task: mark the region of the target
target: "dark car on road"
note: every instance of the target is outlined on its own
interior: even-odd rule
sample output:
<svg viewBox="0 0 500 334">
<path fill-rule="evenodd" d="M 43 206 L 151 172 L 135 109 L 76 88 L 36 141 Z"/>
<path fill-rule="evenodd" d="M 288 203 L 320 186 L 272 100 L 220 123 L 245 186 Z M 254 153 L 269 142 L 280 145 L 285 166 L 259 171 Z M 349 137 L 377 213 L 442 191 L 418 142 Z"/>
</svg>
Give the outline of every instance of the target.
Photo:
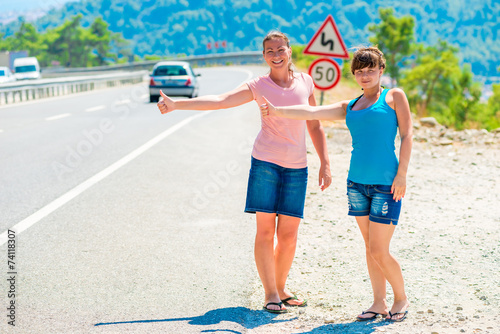
<svg viewBox="0 0 500 334">
<path fill-rule="evenodd" d="M 163 61 L 156 64 L 153 69 L 150 78 L 149 90 L 150 102 L 157 102 L 159 99 L 161 89 L 166 95 L 175 96 L 185 96 L 191 98 L 198 96 L 199 86 L 199 82 L 198 78 L 201 74 L 195 74 L 192 68 L 188 62 L 180 61 Z"/>
</svg>

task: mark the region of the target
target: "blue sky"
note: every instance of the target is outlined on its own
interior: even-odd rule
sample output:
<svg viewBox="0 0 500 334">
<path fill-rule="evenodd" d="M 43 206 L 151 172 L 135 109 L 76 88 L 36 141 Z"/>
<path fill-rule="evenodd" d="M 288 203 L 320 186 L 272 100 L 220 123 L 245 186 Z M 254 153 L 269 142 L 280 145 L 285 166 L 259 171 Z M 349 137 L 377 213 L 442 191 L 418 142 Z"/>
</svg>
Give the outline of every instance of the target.
<svg viewBox="0 0 500 334">
<path fill-rule="evenodd" d="M 80 1 L 78 0 L 0 0 L 2 9 L 2 11 L 15 11 L 19 12 L 22 11 L 31 10 L 30 11 L 39 9 L 46 10 L 52 7 L 61 7 L 64 3 L 73 1 Z"/>
</svg>

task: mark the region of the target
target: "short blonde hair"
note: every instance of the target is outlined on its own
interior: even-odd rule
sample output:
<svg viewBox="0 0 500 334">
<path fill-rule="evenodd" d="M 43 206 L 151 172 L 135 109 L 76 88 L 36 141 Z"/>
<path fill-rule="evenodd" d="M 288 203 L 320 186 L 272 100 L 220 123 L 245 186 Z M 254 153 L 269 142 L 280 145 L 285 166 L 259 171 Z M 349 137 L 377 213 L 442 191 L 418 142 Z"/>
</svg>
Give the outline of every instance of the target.
<svg viewBox="0 0 500 334">
<path fill-rule="evenodd" d="M 382 52 L 375 45 L 370 47 L 361 47 L 357 49 L 354 53 L 353 58 L 351 62 L 351 73 L 354 74 L 356 70 L 367 68 L 372 68 L 377 67 L 381 69 L 386 69 L 386 61 Z"/>
</svg>

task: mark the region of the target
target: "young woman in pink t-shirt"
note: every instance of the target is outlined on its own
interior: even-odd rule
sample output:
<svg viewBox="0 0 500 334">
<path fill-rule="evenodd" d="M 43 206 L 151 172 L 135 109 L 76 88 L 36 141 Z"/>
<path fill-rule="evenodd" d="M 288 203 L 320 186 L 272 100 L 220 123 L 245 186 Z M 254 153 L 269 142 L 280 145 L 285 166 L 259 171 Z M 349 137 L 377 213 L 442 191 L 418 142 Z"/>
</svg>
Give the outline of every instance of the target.
<svg viewBox="0 0 500 334">
<path fill-rule="evenodd" d="M 319 185 L 323 191 L 331 184 L 330 168 L 324 132 L 319 121 L 292 120 L 278 117 L 263 117 L 261 129 L 253 146 L 245 212 L 256 213 L 257 229 L 255 243 L 255 259 L 258 271 L 265 290 L 264 310 L 273 313 L 283 313 L 287 311 L 286 306 L 306 306 L 306 301 L 299 298 L 285 288 L 286 280 L 294 258 L 299 224 L 303 215 L 307 181 L 307 166 L 305 136 L 306 127 L 321 161 L 319 176 Z M 211 110 L 235 107 L 255 100 L 259 105 L 264 103 L 263 94 L 275 105 L 284 106 L 304 104 L 316 105 L 312 78 L 308 74 L 294 72 L 291 67 L 291 50 L 288 38 L 280 32 L 271 32 L 263 39 L 263 56 L 270 69 L 269 74 L 257 78 L 229 92 L 216 96 L 203 96 L 191 99 L 173 100 L 161 92 L 163 99 L 157 105 L 163 115 L 177 109 L 186 110 Z M 274 248 L 275 234 L 278 239 Z"/>
</svg>

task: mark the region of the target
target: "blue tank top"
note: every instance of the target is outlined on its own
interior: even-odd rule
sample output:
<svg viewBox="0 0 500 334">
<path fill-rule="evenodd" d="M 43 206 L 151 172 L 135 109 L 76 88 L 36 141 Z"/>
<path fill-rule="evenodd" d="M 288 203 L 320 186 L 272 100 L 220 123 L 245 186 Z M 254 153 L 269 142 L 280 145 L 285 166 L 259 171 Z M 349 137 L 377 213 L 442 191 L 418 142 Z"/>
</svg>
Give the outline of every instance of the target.
<svg viewBox="0 0 500 334">
<path fill-rule="evenodd" d="M 398 125 L 396 113 L 386 102 L 386 96 L 389 89 L 384 89 L 380 95 L 379 99 L 371 106 L 365 109 L 359 110 L 351 110 L 352 106 L 356 100 L 353 100 L 348 104 L 346 116 L 346 124 L 350 132 L 352 139 L 352 148 L 350 166 L 348 175 L 348 179 L 357 183 L 373 185 L 377 184 L 382 185 L 392 185 L 394 179 L 396 175 L 399 163 L 395 151 L 395 141 Z"/>
</svg>

